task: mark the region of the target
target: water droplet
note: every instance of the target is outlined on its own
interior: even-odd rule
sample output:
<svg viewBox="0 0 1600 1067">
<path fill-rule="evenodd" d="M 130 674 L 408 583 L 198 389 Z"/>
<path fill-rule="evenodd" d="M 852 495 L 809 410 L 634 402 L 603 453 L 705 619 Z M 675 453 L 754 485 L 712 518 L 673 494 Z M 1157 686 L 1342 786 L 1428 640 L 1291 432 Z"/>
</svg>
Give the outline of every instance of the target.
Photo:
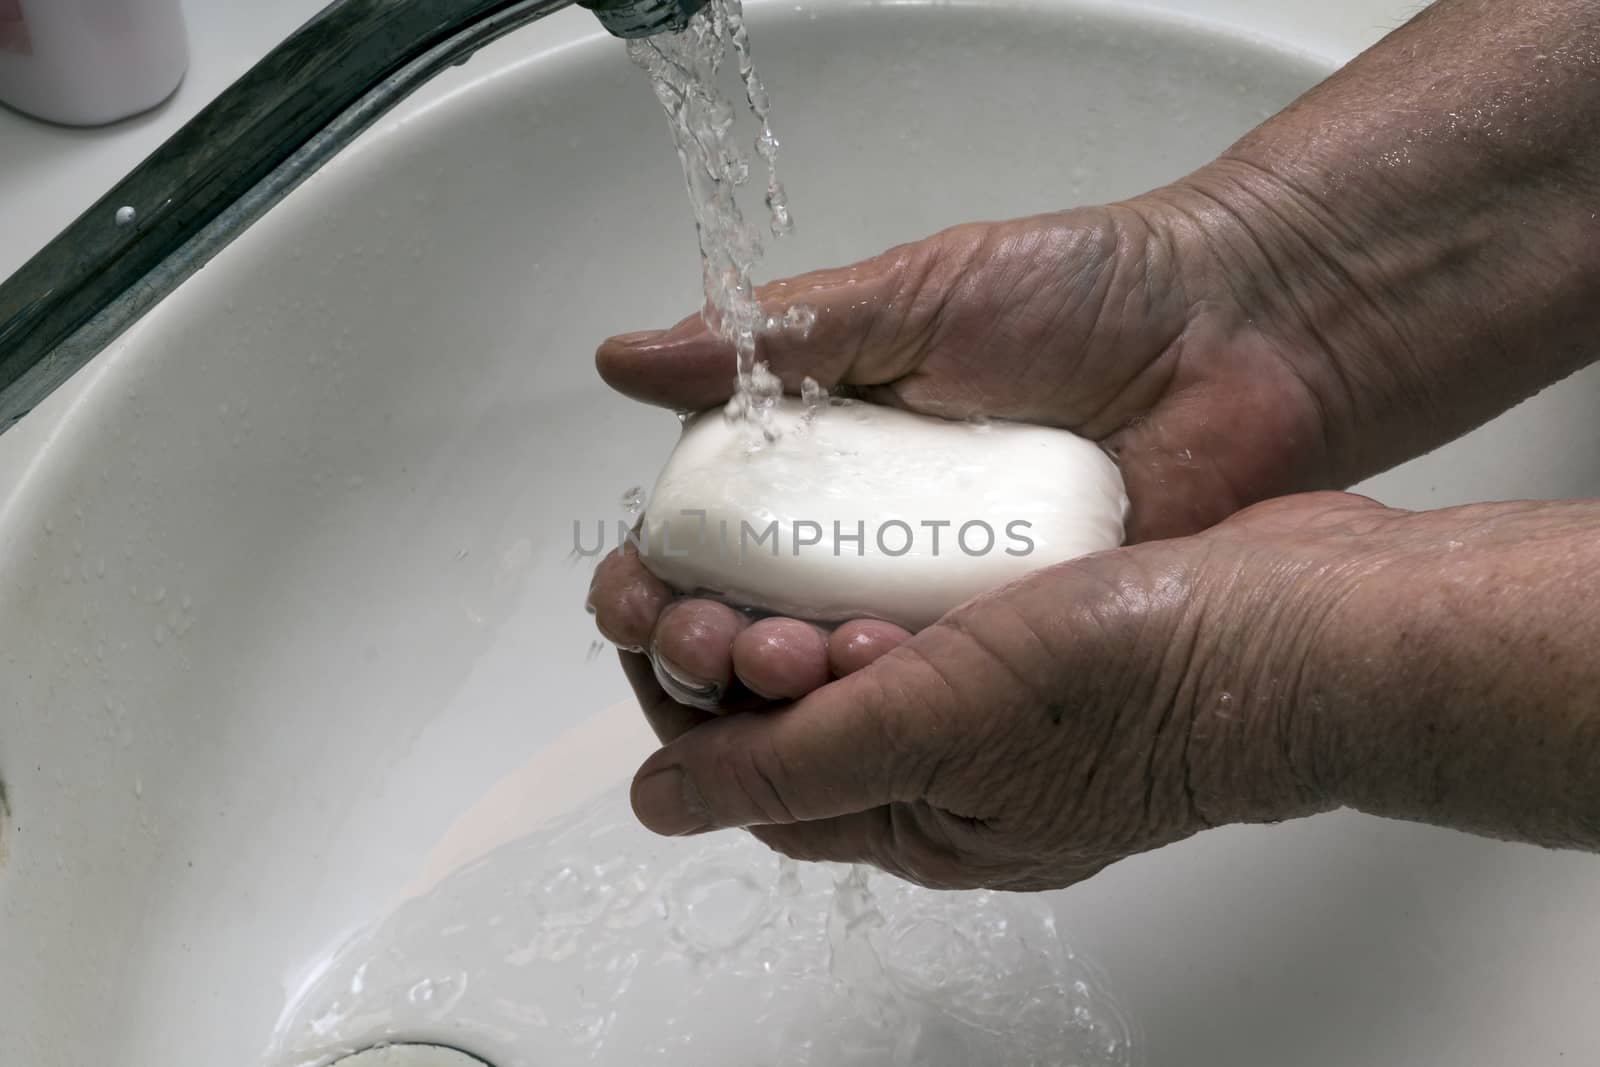
<svg viewBox="0 0 1600 1067">
<path fill-rule="evenodd" d="M 808 339 L 815 327 L 818 317 L 816 310 L 808 305 L 793 305 L 786 311 L 783 320 L 783 326 L 785 330 L 803 340 Z"/>
</svg>

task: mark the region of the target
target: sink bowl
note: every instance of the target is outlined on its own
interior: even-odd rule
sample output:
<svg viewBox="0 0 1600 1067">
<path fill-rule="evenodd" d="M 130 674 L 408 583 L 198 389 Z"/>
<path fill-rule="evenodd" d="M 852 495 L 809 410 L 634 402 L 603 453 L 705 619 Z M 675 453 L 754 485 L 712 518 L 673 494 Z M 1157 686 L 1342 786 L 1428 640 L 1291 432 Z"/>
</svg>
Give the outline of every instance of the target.
<svg viewBox="0 0 1600 1067">
<path fill-rule="evenodd" d="M 504 1067 L 581 1063 L 836 1063 L 838 994 L 826 972 L 830 873 L 808 871 L 786 904 L 777 865 L 739 837 L 692 845 L 654 840 L 628 821 L 617 790 L 652 744 L 582 609 L 590 562 L 574 552 L 573 523 L 620 518 L 624 492 L 652 480 L 677 434 L 675 419 L 607 394 L 589 359 L 603 335 L 671 322 L 697 304 L 693 232 L 667 131 L 643 78 L 585 14 L 569 11 L 501 41 L 430 85 L 295 191 L 101 355 L 59 399 L 30 417 L 41 445 L 0 505 L 0 1063 L 32 1067 L 320 1066 L 373 1041 L 438 1042 Z M 1121 865 L 1076 889 L 1039 898 L 937 898 L 877 883 L 883 930 L 903 949 L 939 923 L 973 924 L 972 951 L 951 958 L 994 992 L 1087 1011 L 1073 1056 L 1013 1061 L 960 1020 L 982 983 L 927 994 L 920 1027 L 985 1062 L 1146 1063 L 1153 1065 L 1574 1064 L 1599 1049 L 1600 869 L 1593 860 L 1340 813 L 1283 827 L 1223 830 Z M 966 218 L 1007 216 L 1136 193 L 1198 165 L 1405 16 L 1407 3 L 1213 2 L 858 3 L 751 4 L 755 48 L 773 94 L 800 234 L 769 257 L 772 274 L 843 262 Z M 1429 508 L 1473 499 L 1600 494 L 1600 376 L 1568 381 L 1472 436 L 1362 488 L 1396 505 Z M 1032 969 L 993 970 L 1025 941 Z"/>
</svg>

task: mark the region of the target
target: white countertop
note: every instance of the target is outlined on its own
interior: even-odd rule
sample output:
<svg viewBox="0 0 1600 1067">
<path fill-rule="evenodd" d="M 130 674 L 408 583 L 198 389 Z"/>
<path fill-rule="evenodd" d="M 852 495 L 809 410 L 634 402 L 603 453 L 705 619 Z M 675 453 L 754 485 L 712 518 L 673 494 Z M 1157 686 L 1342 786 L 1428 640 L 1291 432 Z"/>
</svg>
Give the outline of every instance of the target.
<svg viewBox="0 0 1600 1067">
<path fill-rule="evenodd" d="M 325 5 L 324 0 L 183 0 L 190 33 L 192 58 L 189 73 L 173 98 L 149 113 L 108 127 L 85 130 L 51 126 L 0 107 L 0 278 L 8 277 L 222 91 Z M 65 408 L 76 391 L 70 382 L 35 413 L 0 438 L 0 502 L 14 483 L 56 413 Z"/>
</svg>

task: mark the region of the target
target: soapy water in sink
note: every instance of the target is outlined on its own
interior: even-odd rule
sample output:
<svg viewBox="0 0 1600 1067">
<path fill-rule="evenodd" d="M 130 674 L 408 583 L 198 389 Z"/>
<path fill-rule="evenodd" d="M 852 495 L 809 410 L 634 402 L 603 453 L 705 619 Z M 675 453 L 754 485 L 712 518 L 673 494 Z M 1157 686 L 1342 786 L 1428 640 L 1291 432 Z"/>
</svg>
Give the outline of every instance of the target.
<svg viewBox="0 0 1600 1067">
<path fill-rule="evenodd" d="M 755 67 L 741 0 L 711 0 L 683 32 L 629 41 L 629 56 L 650 75 L 655 94 L 666 112 L 684 173 L 700 241 L 707 324 L 735 349 L 736 390 L 727 412 L 770 435 L 768 410 L 782 393 L 782 385 L 756 357 L 760 335 L 782 329 L 807 336 L 815 323 L 815 310 L 802 306 L 789 307 L 781 318 L 767 316 L 755 296 L 753 274 L 765 252 L 759 227 L 744 218 L 736 194 L 750 179 L 750 162 L 734 136 L 737 109 L 718 83 L 731 44 L 748 104 L 760 128 L 754 145 L 767 171 L 766 201 L 772 235 L 781 238 L 791 234 L 795 226 L 776 164 L 780 145 L 772 127 L 770 97 Z"/>
<path fill-rule="evenodd" d="M 783 862 L 746 835 L 731 832 L 691 841 L 656 839 L 636 824 L 619 789 L 576 815 L 490 853 L 400 907 L 381 924 L 349 941 L 308 981 L 287 1011 L 265 1062 L 270 1067 L 322 1067 L 349 1052 L 384 1042 L 434 1040 L 471 1051 L 500 1067 L 548 1067 L 552 1064 L 693 1064 L 697 1067 L 884 1067 L 1126 1067 L 1133 1062 L 1128 1027 L 1097 972 L 1065 944 L 1046 898 L 988 893 L 934 894 L 861 869 Z"/>
</svg>

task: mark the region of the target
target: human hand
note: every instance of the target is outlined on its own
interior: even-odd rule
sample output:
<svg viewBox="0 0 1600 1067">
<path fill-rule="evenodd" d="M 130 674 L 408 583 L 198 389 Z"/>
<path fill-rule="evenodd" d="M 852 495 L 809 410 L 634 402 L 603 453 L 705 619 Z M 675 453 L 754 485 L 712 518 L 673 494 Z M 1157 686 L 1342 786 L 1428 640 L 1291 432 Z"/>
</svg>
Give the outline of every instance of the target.
<svg viewBox="0 0 1600 1067">
<path fill-rule="evenodd" d="M 990 226 L 965 226 L 845 270 L 819 273 L 765 290 L 769 311 L 803 300 L 821 313 L 811 342 L 772 337 L 765 354 L 791 390 L 805 377 L 867 389 L 872 398 L 952 417 L 981 414 L 1063 426 L 1101 441 L 1119 457 L 1132 499 L 1131 540 L 1190 534 L 1261 498 L 1344 486 L 1441 445 L 1596 358 L 1600 245 L 1593 236 L 1600 140 L 1593 136 L 1599 52 L 1571 46 L 1600 35 L 1600 14 L 1583 0 L 1494 5 L 1443 0 L 1198 172 L 1128 203 Z M 601 373 L 629 396 L 687 409 L 721 402 L 731 389 L 733 356 L 691 319 L 672 332 L 612 340 L 600 349 Z M 649 613 L 649 603 L 613 607 L 602 584 L 594 603 L 605 630 L 608 616 Z M 727 677 L 738 676 L 724 647 L 704 654 Z"/>
<path fill-rule="evenodd" d="M 1191 178 L 1120 206 L 950 232 L 846 271 L 813 276 L 766 291 L 770 311 L 800 299 L 824 311 L 811 350 L 780 337 L 767 355 L 790 389 L 805 375 L 866 389 L 871 398 L 946 415 L 982 413 L 1047 422 L 1096 437 L 1119 454 L 1133 500 L 1132 539 L 1190 534 L 1252 500 L 1310 488 L 1344 485 L 1441 444 L 1593 359 L 1594 320 L 1593 139 L 1583 135 L 1593 93 L 1592 64 L 1560 44 L 1594 22 L 1574 0 L 1564 19 L 1533 3 L 1490 12 L 1475 4 L 1442 3 Z M 1365 622 L 1367 642 L 1349 641 L 1345 662 L 1322 662 L 1328 688 L 1368 686 L 1355 699 L 1393 713 L 1345 727 L 1364 758 L 1345 760 L 1350 802 L 1391 815 L 1456 821 L 1466 828 L 1552 843 L 1600 841 L 1593 809 L 1564 824 L 1572 795 L 1600 796 L 1593 788 L 1563 791 L 1583 761 L 1550 762 L 1558 752 L 1593 752 L 1598 731 L 1570 707 L 1587 659 L 1571 650 L 1572 624 L 1527 590 L 1541 583 L 1552 603 L 1586 570 L 1565 566 L 1592 545 L 1592 515 L 1551 542 L 1559 566 L 1528 551 L 1542 517 L 1482 564 L 1495 576 L 1547 566 L 1518 585 L 1518 628 L 1486 606 L 1478 633 L 1437 616 L 1442 602 L 1463 618 L 1480 604 L 1452 593 L 1367 591 L 1362 600 L 1412 596 Z M 730 388 L 732 359 L 691 320 L 669 334 L 635 335 L 602 347 L 601 371 L 624 392 L 675 408 L 720 402 Z M 742 618 L 702 627 L 655 624 L 673 595 L 624 556 L 605 567 L 592 598 L 603 629 L 626 647 L 670 650 L 735 680 L 732 635 L 745 632 Z M 1391 765 L 1443 741 L 1461 745 L 1493 735 L 1465 765 L 1478 770 L 1445 788 L 1442 766 L 1409 796 L 1387 795 L 1382 783 L 1406 778 Z M 1409 707 L 1407 693 L 1384 690 L 1396 671 L 1393 642 L 1411 643 L 1419 618 L 1450 668 Z M 672 738 L 706 717 L 663 698 L 639 656 L 623 657 L 663 737 Z M 1419 540 L 1440 581 L 1482 582 L 1465 570 L 1464 540 Z M 1547 719 L 1578 732 L 1553 744 L 1525 727 Z M 810 662 L 841 674 L 808 636 Z M 1526 705 L 1513 733 L 1503 708 Z M 1439 66 L 1475 75 L 1439 82 Z"/>
<path fill-rule="evenodd" d="M 1505 504 L 1411 514 L 1356 497 L 1326 492 L 1260 504 L 1195 537 L 1136 546 L 1060 565 L 971 602 L 869 665 L 787 707 L 710 719 L 669 699 L 638 656 L 625 657 L 641 701 L 666 746 L 643 765 L 632 788 L 635 811 L 648 828 L 667 835 L 743 826 L 775 849 L 801 859 L 869 863 L 926 886 L 1035 890 L 1070 885 L 1121 859 L 1223 824 L 1280 821 L 1340 806 L 1549 845 L 1600 850 L 1600 716 L 1593 703 L 1600 616 L 1586 609 L 1600 593 L 1599 503 Z"/>
<path fill-rule="evenodd" d="M 1391 510 L 1361 498 L 1324 493 L 1260 505 L 1195 538 L 1145 544 L 1057 566 L 968 604 L 873 663 L 785 708 L 709 719 L 667 698 L 638 656 L 627 660 L 650 721 L 669 743 L 639 771 L 632 797 L 644 825 L 669 836 L 743 826 L 780 852 L 803 859 L 869 863 L 917 883 L 944 888 L 1046 889 L 1075 883 L 1116 861 L 1223 823 L 1278 821 L 1334 806 L 1322 777 L 1330 768 L 1312 715 L 1297 716 L 1297 665 L 1322 642 L 1325 610 L 1351 576 L 1410 551 L 1429 551 Z"/>
<path fill-rule="evenodd" d="M 806 339 L 780 334 L 765 339 L 763 355 L 792 391 L 808 376 L 916 411 L 957 418 L 978 415 L 1062 426 L 1101 441 L 1118 456 L 1129 486 L 1133 539 L 1192 532 L 1263 496 L 1326 481 L 1322 405 L 1306 384 L 1311 375 L 1261 325 L 1266 316 L 1228 300 L 1213 240 L 1176 211 L 1152 200 L 997 224 L 960 227 L 849 268 L 778 283 L 760 294 L 772 314 L 801 303 L 817 310 L 817 326 Z M 649 652 L 662 683 L 685 703 L 709 708 L 748 692 L 769 699 L 794 699 L 876 657 L 910 636 L 882 623 L 853 623 L 834 636 L 808 623 L 777 619 L 756 622 L 712 600 L 679 600 L 627 549 L 601 565 L 589 599 L 602 632 L 622 648 Z M 669 332 L 608 340 L 597 357 L 603 377 L 626 394 L 674 408 L 699 409 L 726 400 L 733 382 L 733 353 L 695 317 Z"/>
<path fill-rule="evenodd" d="M 1255 501 L 1329 483 L 1323 418 L 1330 401 L 1309 384 L 1326 378 L 1310 340 L 1284 339 L 1266 320 L 1268 309 L 1240 303 L 1224 264 L 1238 245 L 1233 236 L 1199 226 L 1165 193 L 1122 203 L 1000 223 L 959 226 L 847 268 L 822 271 L 765 286 L 758 297 L 769 316 L 803 305 L 816 311 L 816 326 L 803 337 L 781 330 L 762 337 L 760 355 L 794 395 L 808 376 L 831 390 L 849 389 L 871 401 L 952 419 L 984 417 L 1061 427 L 1101 443 L 1120 460 L 1132 503 L 1128 534 L 1133 541 L 1193 533 Z M 734 386 L 734 352 L 694 314 L 673 329 L 611 338 L 597 352 L 599 373 L 619 392 L 649 403 L 687 412 L 711 408 L 728 399 Z M 1233 263 L 1229 269 L 1267 274 L 1266 262 Z"/>
</svg>

